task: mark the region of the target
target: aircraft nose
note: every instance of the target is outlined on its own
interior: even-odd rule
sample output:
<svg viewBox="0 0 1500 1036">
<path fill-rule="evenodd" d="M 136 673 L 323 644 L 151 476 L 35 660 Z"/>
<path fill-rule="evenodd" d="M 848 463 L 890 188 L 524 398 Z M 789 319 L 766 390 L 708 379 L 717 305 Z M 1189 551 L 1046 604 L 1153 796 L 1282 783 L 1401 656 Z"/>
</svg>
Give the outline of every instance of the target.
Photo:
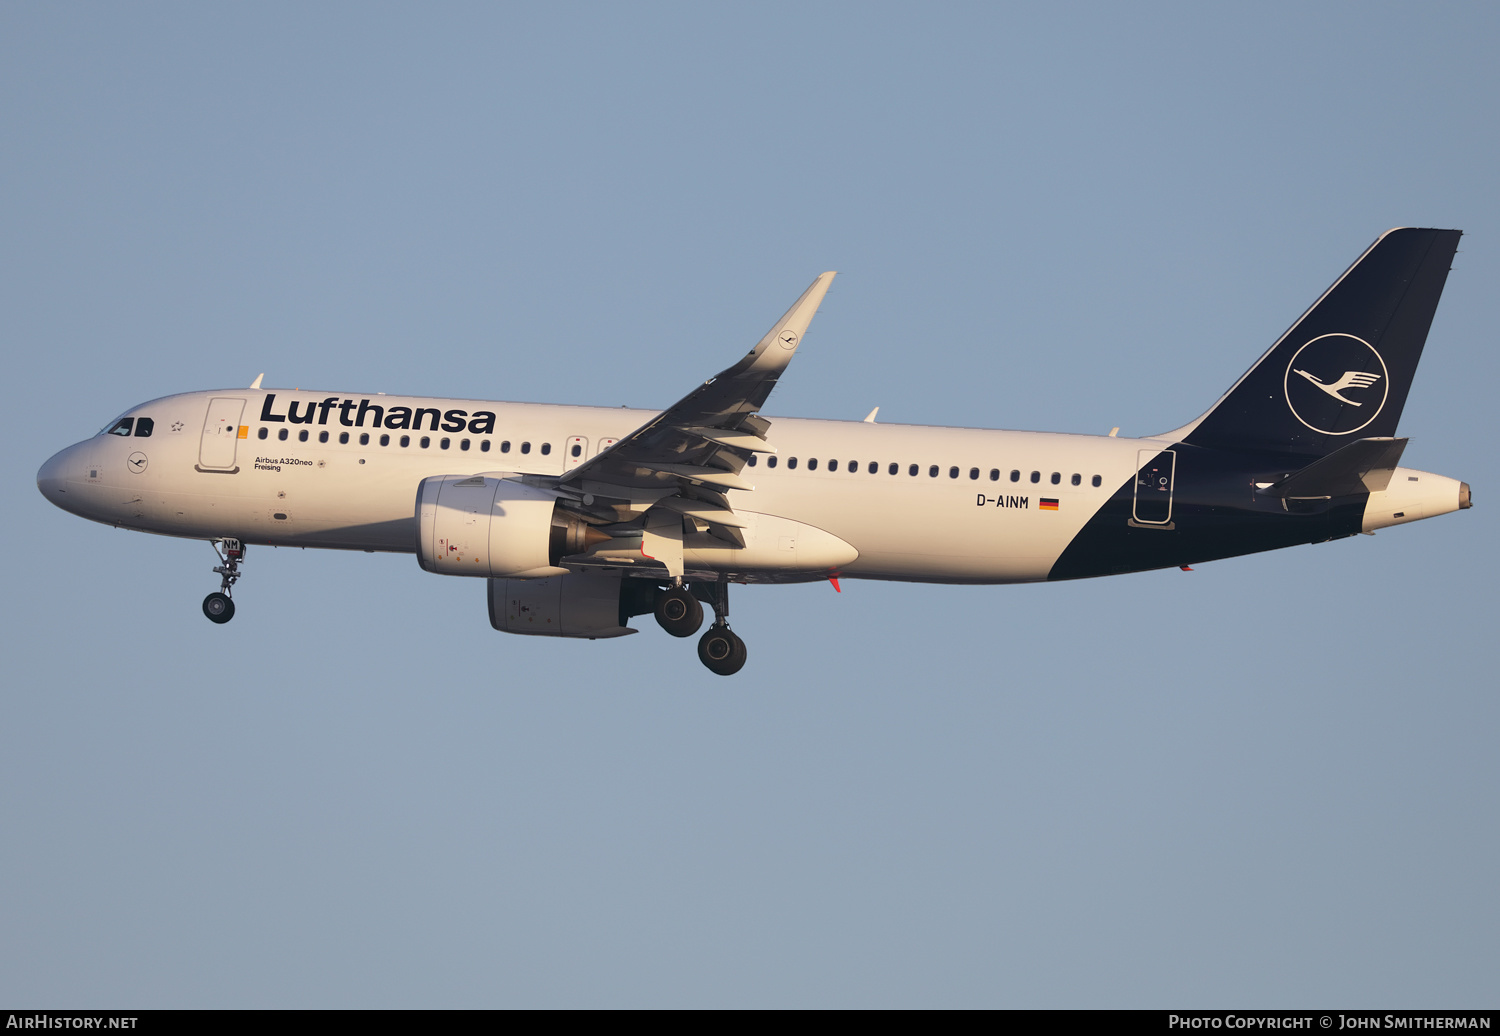
<svg viewBox="0 0 1500 1036">
<path fill-rule="evenodd" d="M 52 503 L 62 506 L 66 496 L 68 471 L 75 453 L 75 447 L 70 447 L 59 452 L 47 460 L 37 472 L 37 486 L 42 495 Z"/>
</svg>

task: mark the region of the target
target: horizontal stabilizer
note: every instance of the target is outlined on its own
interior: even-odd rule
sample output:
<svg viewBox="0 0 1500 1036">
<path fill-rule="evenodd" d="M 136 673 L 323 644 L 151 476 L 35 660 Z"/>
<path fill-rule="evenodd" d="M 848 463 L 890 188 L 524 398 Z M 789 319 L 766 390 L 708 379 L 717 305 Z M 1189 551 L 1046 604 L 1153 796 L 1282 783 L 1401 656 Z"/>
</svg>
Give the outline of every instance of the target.
<svg viewBox="0 0 1500 1036">
<path fill-rule="evenodd" d="M 1409 440 L 1405 438 L 1382 438 L 1361 439 L 1325 456 L 1259 492 L 1283 499 L 1329 499 L 1385 490 Z"/>
</svg>

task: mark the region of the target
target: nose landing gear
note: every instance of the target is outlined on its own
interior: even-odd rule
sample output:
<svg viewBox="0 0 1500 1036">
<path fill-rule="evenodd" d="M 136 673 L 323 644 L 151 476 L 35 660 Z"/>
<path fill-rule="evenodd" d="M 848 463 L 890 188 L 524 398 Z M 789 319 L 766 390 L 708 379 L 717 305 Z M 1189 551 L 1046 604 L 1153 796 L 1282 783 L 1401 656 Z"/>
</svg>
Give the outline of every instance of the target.
<svg viewBox="0 0 1500 1036">
<path fill-rule="evenodd" d="M 245 556 L 245 547 L 239 539 L 227 538 L 219 541 L 210 541 L 222 564 L 214 568 L 213 572 L 222 576 L 220 591 L 209 594 L 203 601 L 202 608 L 205 615 L 209 620 L 217 624 L 227 623 L 234 617 L 235 607 L 232 597 L 232 586 L 240 576 L 239 567 Z"/>
<path fill-rule="evenodd" d="M 735 674 L 743 667 L 747 659 L 747 649 L 742 639 L 732 632 L 728 623 L 728 575 L 720 574 L 710 601 L 715 613 L 715 621 L 699 641 L 698 654 L 701 662 L 713 673 L 726 676 Z"/>
</svg>

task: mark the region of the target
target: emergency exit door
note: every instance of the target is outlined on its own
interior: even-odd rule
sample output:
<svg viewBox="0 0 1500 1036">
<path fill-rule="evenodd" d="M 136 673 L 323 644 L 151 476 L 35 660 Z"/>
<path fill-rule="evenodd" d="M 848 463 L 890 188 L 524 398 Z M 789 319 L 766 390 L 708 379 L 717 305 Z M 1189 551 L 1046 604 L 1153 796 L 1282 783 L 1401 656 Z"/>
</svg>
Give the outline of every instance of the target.
<svg viewBox="0 0 1500 1036">
<path fill-rule="evenodd" d="M 588 439 L 580 436 L 571 436 L 566 441 L 564 447 L 563 470 L 568 471 L 582 463 L 588 458 Z"/>
</svg>

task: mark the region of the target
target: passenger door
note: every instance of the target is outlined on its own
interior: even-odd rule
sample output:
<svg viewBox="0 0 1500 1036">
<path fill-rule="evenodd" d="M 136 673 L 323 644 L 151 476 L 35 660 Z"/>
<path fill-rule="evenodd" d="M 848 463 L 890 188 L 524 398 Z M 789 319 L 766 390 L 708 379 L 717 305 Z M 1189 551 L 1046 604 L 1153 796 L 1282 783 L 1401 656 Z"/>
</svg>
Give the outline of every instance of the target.
<svg viewBox="0 0 1500 1036">
<path fill-rule="evenodd" d="M 1138 452 L 1138 471 L 1135 483 L 1135 492 L 1133 513 L 1135 521 L 1140 524 L 1163 526 L 1171 523 L 1173 486 L 1175 462 L 1175 451 L 1142 450 Z"/>
<path fill-rule="evenodd" d="M 233 473 L 239 471 L 236 463 L 237 443 L 242 433 L 240 422 L 246 401 L 242 398 L 216 397 L 210 400 L 203 429 L 197 471 Z"/>
</svg>

